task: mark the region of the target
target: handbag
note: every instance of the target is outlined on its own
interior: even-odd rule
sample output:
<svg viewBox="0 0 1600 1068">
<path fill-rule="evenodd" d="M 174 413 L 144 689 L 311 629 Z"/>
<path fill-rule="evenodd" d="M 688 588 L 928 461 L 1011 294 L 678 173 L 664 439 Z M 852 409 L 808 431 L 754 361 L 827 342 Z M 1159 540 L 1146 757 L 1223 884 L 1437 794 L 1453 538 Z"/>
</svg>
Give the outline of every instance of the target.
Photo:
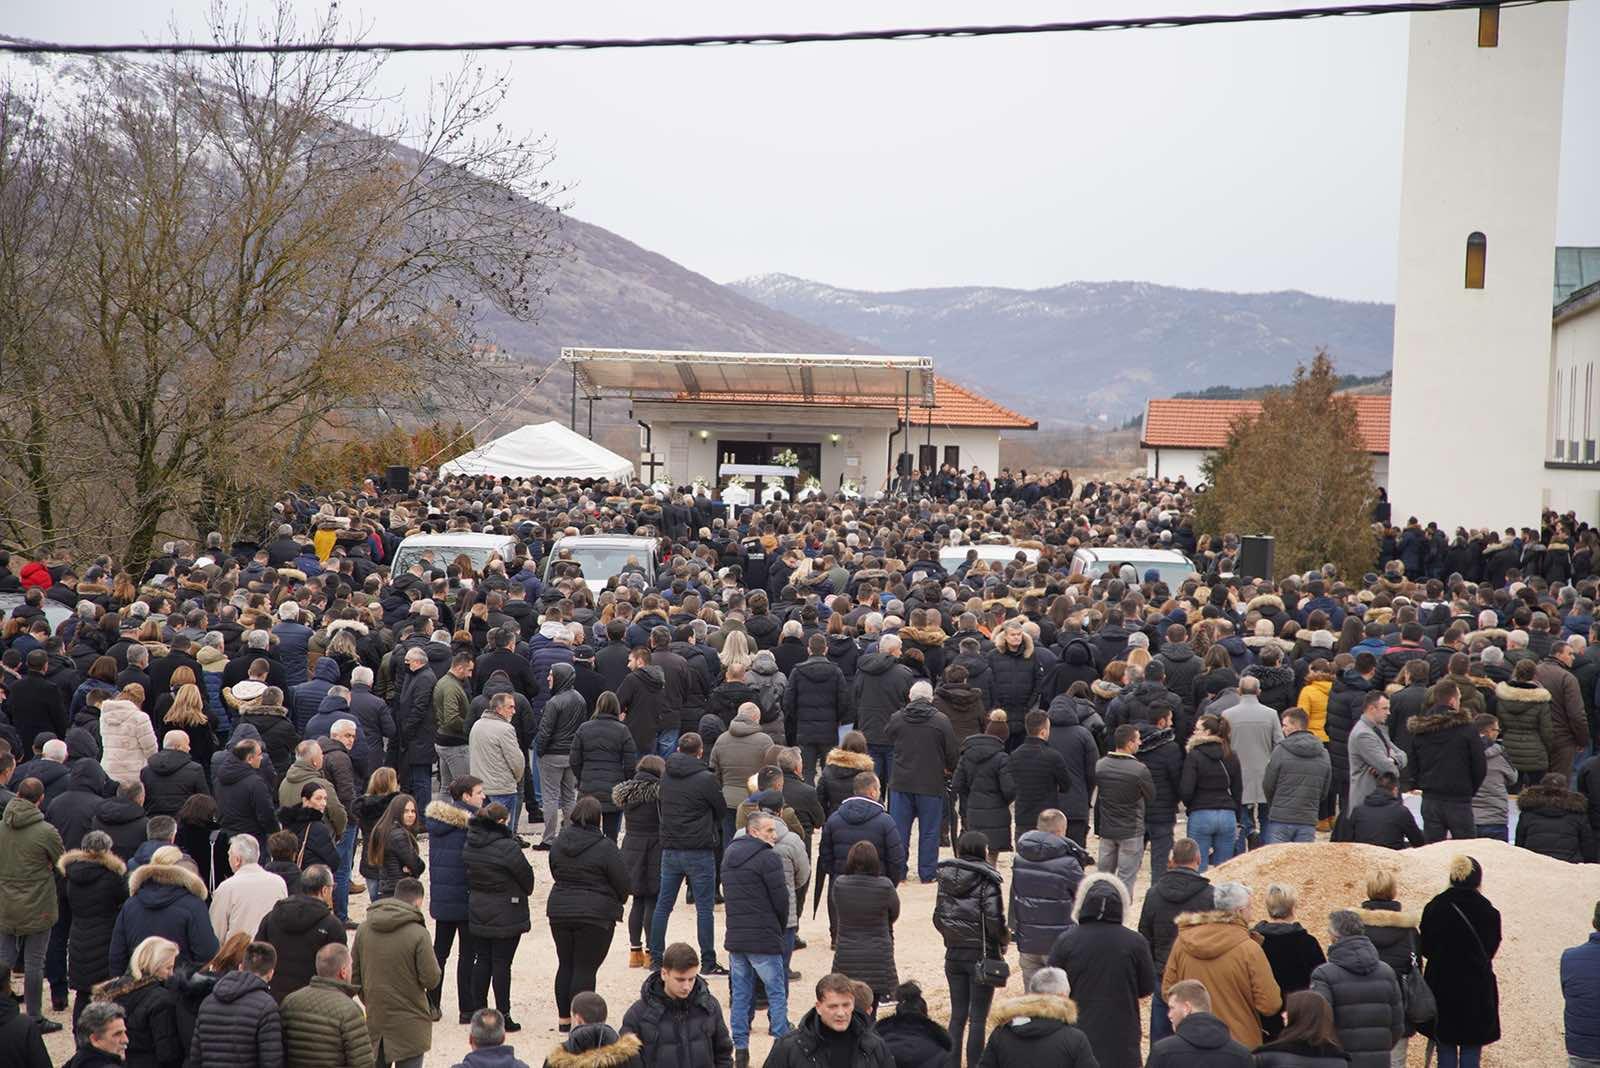
<svg viewBox="0 0 1600 1068">
<path fill-rule="evenodd" d="M 1010 971 L 1008 962 L 1002 956 L 990 957 L 987 948 L 987 929 L 986 920 L 982 912 L 980 895 L 979 907 L 979 917 L 980 941 L 982 956 L 976 967 L 976 982 L 983 986 L 993 988 L 1005 987 L 1009 981 Z"/>
<path fill-rule="evenodd" d="M 1431 1022 L 1437 1016 L 1437 1004 L 1435 996 L 1423 976 L 1420 964 L 1416 954 L 1411 953 L 1411 968 L 1405 975 L 1401 983 L 1406 1021 L 1414 1026 Z"/>
</svg>

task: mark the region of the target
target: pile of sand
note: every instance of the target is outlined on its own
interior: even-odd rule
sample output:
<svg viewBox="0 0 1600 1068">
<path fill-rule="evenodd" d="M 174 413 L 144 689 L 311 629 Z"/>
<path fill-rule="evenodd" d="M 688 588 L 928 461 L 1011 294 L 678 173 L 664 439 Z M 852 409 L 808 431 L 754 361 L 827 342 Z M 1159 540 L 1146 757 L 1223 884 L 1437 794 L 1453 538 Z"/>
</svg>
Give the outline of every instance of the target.
<svg viewBox="0 0 1600 1068">
<path fill-rule="evenodd" d="M 1485 1067 L 1565 1064 L 1559 967 L 1561 951 L 1587 939 L 1600 886 L 1600 867 L 1559 862 L 1497 841 L 1484 840 L 1463 844 L 1448 842 L 1402 851 L 1348 843 L 1289 844 L 1259 849 L 1207 872 L 1212 881 L 1240 881 L 1253 890 L 1252 922 L 1264 918 L 1266 888 L 1274 882 L 1292 886 L 1298 891 L 1297 919 L 1326 945 L 1326 915 L 1336 908 L 1358 907 L 1365 898 L 1366 875 L 1377 866 L 1395 870 L 1400 900 L 1407 909 L 1419 911 L 1446 885 L 1450 860 L 1462 851 L 1476 858 L 1484 869 L 1482 892 L 1501 911 L 1503 940 L 1495 960 L 1501 999 L 1501 1042 L 1484 1050 Z M 1410 1065 L 1423 1064 L 1425 1038 L 1411 1041 Z"/>
</svg>

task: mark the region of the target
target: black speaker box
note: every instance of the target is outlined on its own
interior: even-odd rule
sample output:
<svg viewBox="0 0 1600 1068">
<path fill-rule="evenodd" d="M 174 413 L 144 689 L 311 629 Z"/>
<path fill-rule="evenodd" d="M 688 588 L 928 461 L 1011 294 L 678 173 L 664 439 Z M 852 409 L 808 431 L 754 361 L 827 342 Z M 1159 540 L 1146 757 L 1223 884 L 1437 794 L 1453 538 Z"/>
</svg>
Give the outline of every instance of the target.
<svg viewBox="0 0 1600 1068">
<path fill-rule="evenodd" d="M 1238 574 L 1251 578 L 1274 578 L 1275 539 L 1265 535 L 1241 536 L 1236 569 Z"/>
<path fill-rule="evenodd" d="M 404 465 L 392 465 L 387 467 L 385 477 L 386 488 L 392 492 L 409 492 L 410 476 L 409 467 Z"/>
</svg>

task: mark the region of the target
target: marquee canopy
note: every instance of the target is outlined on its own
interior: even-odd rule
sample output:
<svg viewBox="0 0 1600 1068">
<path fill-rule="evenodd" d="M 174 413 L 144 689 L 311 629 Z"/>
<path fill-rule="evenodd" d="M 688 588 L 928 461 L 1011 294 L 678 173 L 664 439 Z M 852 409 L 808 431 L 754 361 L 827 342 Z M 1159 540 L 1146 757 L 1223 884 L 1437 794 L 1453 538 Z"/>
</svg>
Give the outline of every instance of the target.
<svg viewBox="0 0 1600 1068">
<path fill-rule="evenodd" d="M 522 426 L 442 465 L 439 472 L 443 475 L 485 475 L 530 478 L 628 479 L 634 475 L 634 463 L 557 422 L 552 421 Z"/>
<path fill-rule="evenodd" d="M 912 405 L 930 407 L 934 404 L 933 360 L 928 357 L 843 354 L 776 354 L 617 349 L 563 348 L 562 358 L 574 372 L 576 386 L 587 399 L 618 397 L 691 401 L 738 394 L 743 400 L 766 395 L 785 397 L 837 396 L 880 400 L 910 396 Z"/>
</svg>

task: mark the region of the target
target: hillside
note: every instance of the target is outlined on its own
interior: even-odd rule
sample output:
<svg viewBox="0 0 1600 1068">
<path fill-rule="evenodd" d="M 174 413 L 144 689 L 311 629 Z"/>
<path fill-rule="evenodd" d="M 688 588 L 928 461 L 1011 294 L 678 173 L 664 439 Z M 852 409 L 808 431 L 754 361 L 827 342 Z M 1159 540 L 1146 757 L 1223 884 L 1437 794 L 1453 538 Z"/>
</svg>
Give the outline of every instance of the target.
<svg viewBox="0 0 1600 1068">
<path fill-rule="evenodd" d="M 842 289 L 782 274 L 767 274 L 731 283 L 732 288 L 768 306 L 891 351 L 933 355 L 942 371 L 1047 423 L 1118 422 L 1142 406 L 1144 399 L 1225 384 L 1246 386 L 1288 381 L 1296 362 L 1307 361 L 1319 345 L 1329 348 L 1342 374 L 1373 375 L 1389 371 L 1392 345 L 1392 305 L 1334 300 L 1293 291 L 1248 295 L 1132 282 L 1077 282 L 1042 290 L 966 287 L 877 292 Z"/>
</svg>

